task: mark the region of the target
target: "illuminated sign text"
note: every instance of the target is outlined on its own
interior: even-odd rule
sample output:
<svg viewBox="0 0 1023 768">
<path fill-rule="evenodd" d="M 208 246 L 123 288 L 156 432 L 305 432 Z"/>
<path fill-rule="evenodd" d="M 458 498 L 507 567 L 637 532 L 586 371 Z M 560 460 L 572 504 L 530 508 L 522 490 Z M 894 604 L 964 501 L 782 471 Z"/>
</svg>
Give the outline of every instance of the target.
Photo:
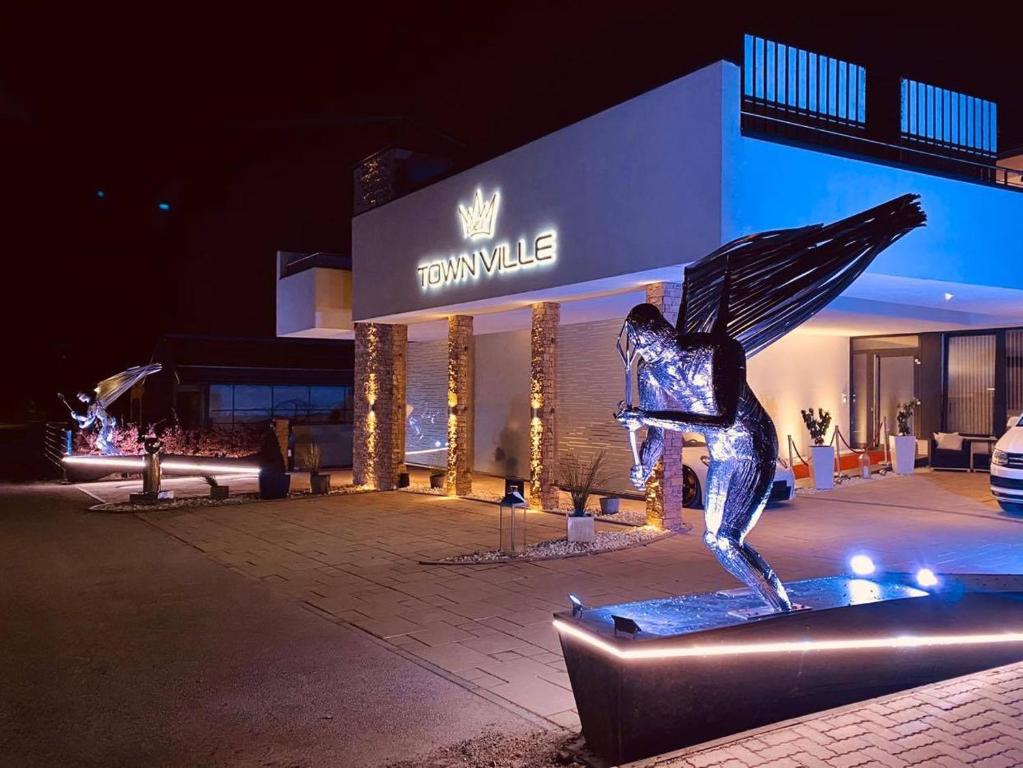
<svg viewBox="0 0 1023 768">
<path fill-rule="evenodd" d="M 439 288 L 451 284 L 523 269 L 530 269 L 553 263 L 557 256 L 557 235 L 554 230 L 540 232 L 531 242 L 520 238 L 514 245 L 506 242 L 418 265 L 417 270 L 421 288 L 425 290 Z"/>
</svg>

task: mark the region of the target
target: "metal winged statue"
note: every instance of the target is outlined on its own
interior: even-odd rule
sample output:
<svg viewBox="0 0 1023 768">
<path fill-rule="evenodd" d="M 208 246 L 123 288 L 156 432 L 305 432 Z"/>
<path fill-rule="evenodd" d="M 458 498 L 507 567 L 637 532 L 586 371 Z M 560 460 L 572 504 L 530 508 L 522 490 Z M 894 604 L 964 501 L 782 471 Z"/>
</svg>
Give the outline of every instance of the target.
<svg viewBox="0 0 1023 768">
<path fill-rule="evenodd" d="M 768 232 L 741 238 L 727 244 L 685 269 L 682 301 L 675 327 L 651 303 L 632 308 L 625 323 L 626 398 L 615 417 L 630 430 L 635 462 L 630 476 L 636 488 L 644 489 L 663 450 L 663 429 L 700 433 L 705 437 L 709 452 L 708 487 L 705 496 L 705 543 L 726 570 L 755 591 L 775 612 L 793 609 L 783 584 L 768 563 L 745 540 L 764 509 L 773 480 L 778 447 L 775 425 L 746 382 L 746 358 L 760 351 L 819 312 L 851 284 L 881 251 L 926 221 L 916 195 L 906 195 L 832 224 Z M 629 368 L 637 356 L 638 408 L 632 407 Z M 634 436 L 640 426 L 648 427 L 645 441 L 636 449 Z"/>
<path fill-rule="evenodd" d="M 96 446 L 104 455 L 112 455 L 118 452 L 112 438 L 117 424 L 116 418 L 108 413 L 108 409 L 118 398 L 146 377 L 162 370 L 161 364 L 154 363 L 148 365 L 132 367 L 99 382 L 95 388 L 93 398 L 83 392 L 77 393 L 77 398 L 86 405 L 85 413 L 77 413 L 62 395 L 57 395 L 67 407 L 80 429 L 86 429 L 98 423 Z"/>
</svg>

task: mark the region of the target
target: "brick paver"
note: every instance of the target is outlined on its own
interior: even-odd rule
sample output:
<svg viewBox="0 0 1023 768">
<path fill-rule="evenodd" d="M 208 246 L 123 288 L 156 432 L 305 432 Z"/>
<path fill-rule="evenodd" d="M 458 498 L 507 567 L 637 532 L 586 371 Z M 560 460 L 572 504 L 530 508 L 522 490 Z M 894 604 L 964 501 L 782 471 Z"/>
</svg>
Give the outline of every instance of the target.
<svg viewBox="0 0 1023 768">
<path fill-rule="evenodd" d="M 569 591 L 596 605 L 736 586 L 703 547 L 700 535 L 677 535 L 648 546 L 585 558 L 473 567 L 424 565 L 420 561 L 496 547 L 498 508 L 485 503 L 400 492 L 388 492 L 147 513 L 139 517 L 203 551 L 214 560 L 265 583 L 327 617 L 359 627 L 472 688 L 507 700 L 559 726 L 578 727 L 559 643 L 550 621 L 552 612 L 565 609 Z M 768 510 L 750 539 L 786 580 L 806 578 L 840 572 L 851 552 L 868 551 L 887 569 L 912 569 L 925 564 L 941 571 L 1023 572 L 1022 523 L 1000 515 L 981 493 L 984 476 L 962 476 L 955 481 L 928 473 L 840 488 L 830 494 L 806 497 Z M 764 741 L 760 753 L 781 766 L 792 754 L 838 766 L 863 755 L 884 765 L 887 735 L 920 765 L 935 759 L 930 721 L 959 723 L 963 733 L 1000 734 L 970 748 L 998 740 L 1016 712 L 1011 688 L 980 704 L 960 681 L 942 687 L 950 698 L 891 697 L 854 720 L 838 721 L 823 734 L 810 723 L 798 726 L 792 742 Z M 532 541 L 564 535 L 564 518 L 530 511 L 528 536 Z M 977 760 L 999 758 L 1015 746 L 989 754 L 977 752 Z M 961 735 L 946 727 L 948 738 Z"/>
<path fill-rule="evenodd" d="M 823 766 L 830 768 L 903 767 L 912 766 L 958 767 L 1023 766 L 1023 734 L 1018 726 L 1023 723 L 1023 664 L 1015 664 L 834 710 L 643 762 L 649 768 L 705 768 L 733 765 L 745 768 L 764 765 Z M 899 712 L 913 712 L 913 720 L 895 717 Z M 905 725 L 915 726 L 907 736 Z"/>
</svg>

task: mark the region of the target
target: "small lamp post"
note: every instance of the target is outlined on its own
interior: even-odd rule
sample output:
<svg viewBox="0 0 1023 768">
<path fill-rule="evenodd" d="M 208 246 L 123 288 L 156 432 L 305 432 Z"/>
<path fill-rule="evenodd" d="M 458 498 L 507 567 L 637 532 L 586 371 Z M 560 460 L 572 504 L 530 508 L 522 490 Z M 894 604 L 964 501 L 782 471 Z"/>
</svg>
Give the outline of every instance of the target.
<svg viewBox="0 0 1023 768">
<path fill-rule="evenodd" d="M 505 553 L 514 553 L 520 550 L 517 540 L 515 527 L 516 509 L 521 509 L 521 551 L 526 550 L 526 502 L 522 495 L 515 489 L 505 494 L 499 503 L 499 549 Z M 507 544 L 506 543 L 504 518 L 506 509 L 509 517 Z"/>
</svg>

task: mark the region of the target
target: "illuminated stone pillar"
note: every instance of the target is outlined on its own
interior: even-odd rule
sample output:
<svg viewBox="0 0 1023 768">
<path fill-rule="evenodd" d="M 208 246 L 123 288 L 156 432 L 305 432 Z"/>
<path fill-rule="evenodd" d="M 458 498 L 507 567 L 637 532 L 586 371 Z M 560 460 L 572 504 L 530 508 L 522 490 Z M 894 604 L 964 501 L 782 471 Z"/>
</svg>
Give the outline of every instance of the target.
<svg viewBox="0 0 1023 768">
<path fill-rule="evenodd" d="M 677 431 L 665 430 L 663 453 L 647 485 L 646 498 L 647 523 L 668 530 L 682 531 L 690 529 L 682 517 L 683 503 L 683 490 L 682 451 L 684 443 L 684 434 Z M 681 283 L 653 283 L 646 286 L 646 301 L 658 307 L 669 322 L 675 326 L 681 300 Z"/>
<path fill-rule="evenodd" d="M 556 394 L 557 336 L 560 315 L 560 304 L 544 302 L 532 305 L 530 404 L 531 411 L 530 426 L 530 505 L 535 508 L 556 509 L 558 505 L 558 491 L 556 484 Z"/>
<path fill-rule="evenodd" d="M 447 495 L 468 495 L 472 488 L 473 438 L 474 430 L 474 378 L 473 317 L 465 315 L 455 315 L 448 318 L 448 417 L 447 432 L 448 438 L 446 488 Z"/>
<path fill-rule="evenodd" d="M 353 446 L 353 480 L 356 485 L 366 485 L 382 490 L 397 488 L 399 474 L 404 467 L 407 326 L 369 323 L 355 323 L 354 413 Z"/>
</svg>

